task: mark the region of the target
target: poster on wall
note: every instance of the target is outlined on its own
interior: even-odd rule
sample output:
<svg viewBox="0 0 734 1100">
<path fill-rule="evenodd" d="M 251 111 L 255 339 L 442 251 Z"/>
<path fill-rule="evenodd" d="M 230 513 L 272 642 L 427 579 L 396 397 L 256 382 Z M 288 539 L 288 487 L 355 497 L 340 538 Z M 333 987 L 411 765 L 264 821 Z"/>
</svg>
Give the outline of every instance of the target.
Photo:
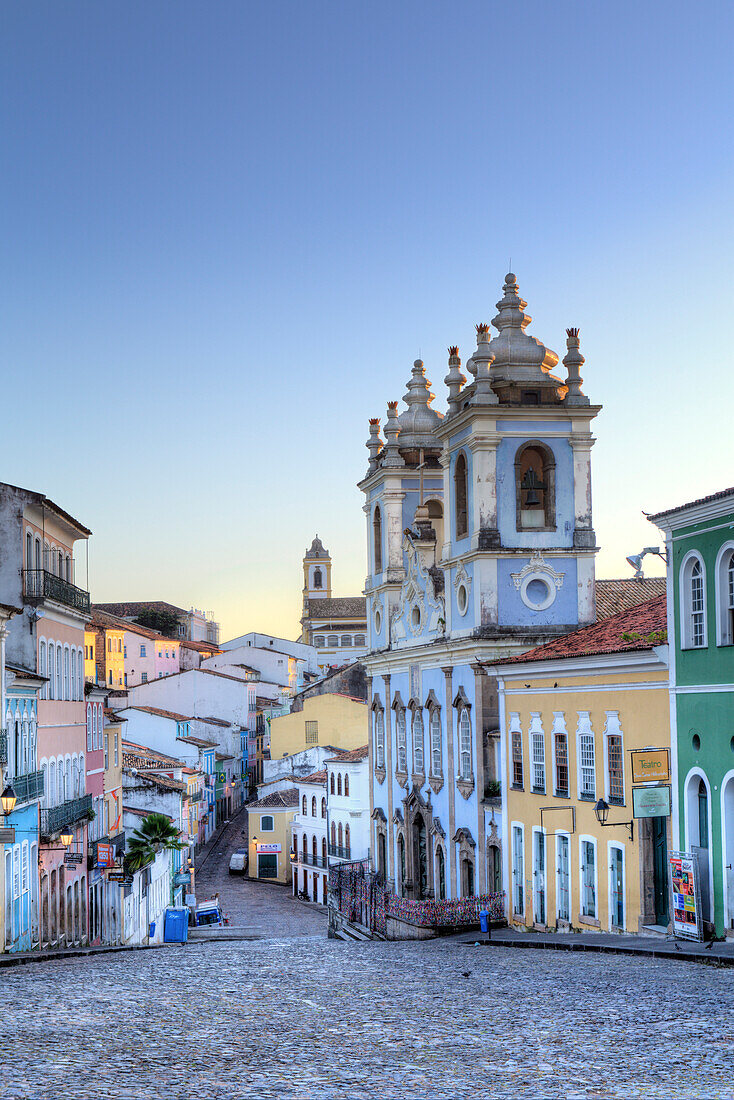
<svg viewBox="0 0 734 1100">
<path fill-rule="evenodd" d="M 693 853 L 671 852 L 669 860 L 673 935 L 689 939 L 702 940 L 702 919 L 697 856 Z"/>
</svg>

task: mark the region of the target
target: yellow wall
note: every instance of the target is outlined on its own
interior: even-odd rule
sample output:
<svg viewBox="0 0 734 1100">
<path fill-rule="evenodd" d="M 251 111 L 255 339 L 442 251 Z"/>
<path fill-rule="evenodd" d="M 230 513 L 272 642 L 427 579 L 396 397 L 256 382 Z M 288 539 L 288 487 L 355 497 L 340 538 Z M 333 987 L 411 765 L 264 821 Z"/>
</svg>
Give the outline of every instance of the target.
<svg viewBox="0 0 734 1100">
<path fill-rule="evenodd" d="M 107 827 L 110 837 L 122 831 L 122 756 L 121 741 L 126 722 L 112 722 L 105 716 L 105 723 L 104 732 L 107 739 L 108 756 L 108 766 L 104 772 L 104 793 L 107 810 Z M 115 754 L 115 745 L 117 745 L 117 754 Z"/>
<path fill-rule="evenodd" d="M 504 707 L 505 753 L 503 764 L 503 792 L 507 805 L 507 834 L 504 850 L 507 860 L 507 907 L 509 923 L 531 927 L 537 924 L 533 890 L 538 881 L 532 832 L 542 826 L 545 833 L 546 927 L 556 927 L 558 910 L 557 881 L 558 862 L 557 833 L 569 833 L 570 926 L 582 930 L 613 930 L 610 908 L 610 841 L 624 848 L 625 931 L 638 933 L 641 923 L 641 860 L 649 885 L 652 880 L 652 845 L 644 831 L 650 824 L 634 821 L 634 840 L 630 839 L 629 828 L 612 823 L 633 821 L 631 759 L 629 749 L 670 746 L 669 707 L 666 666 L 660 661 L 647 670 L 627 672 L 623 662 L 617 667 L 607 667 L 597 676 L 564 675 L 562 662 L 557 663 L 557 671 L 543 679 L 534 678 L 529 666 L 510 676 L 507 669 L 500 672 L 505 684 Z M 607 712 L 618 712 L 622 735 L 624 778 L 624 805 L 610 805 L 607 828 L 600 825 L 593 809 L 598 798 L 610 802 L 604 749 Z M 596 790 L 593 801 L 579 798 L 577 735 L 580 711 L 589 711 L 594 744 Z M 596 841 L 596 922 L 581 913 L 581 840 L 585 837 Z M 554 712 L 564 714 L 568 747 L 569 797 L 557 796 L 553 749 Z M 530 731 L 533 712 L 541 717 L 545 751 L 545 793 L 534 793 Z M 515 913 L 513 825 L 524 828 L 523 911 Z M 512 713 L 519 715 L 523 752 L 523 791 L 513 789 L 512 731 L 518 724 Z M 668 848 L 671 841 L 668 818 Z M 575 685 L 583 690 L 568 690 Z"/>
<path fill-rule="evenodd" d="M 262 881 L 276 881 L 283 884 L 291 883 L 291 863 L 290 856 L 292 823 L 298 807 L 286 808 L 261 807 L 248 808 L 248 877 L 258 879 L 258 865 L 256 837 L 258 842 L 281 844 L 281 850 L 278 854 L 278 878 L 269 878 Z M 274 831 L 263 832 L 261 828 L 261 816 L 273 816 Z"/>
<path fill-rule="evenodd" d="M 341 695 L 326 694 L 305 699 L 304 710 L 275 718 L 271 722 L 271 736 L 270 755 L 273 760 L 299 752 L 316 744 L 352 750 L 368 743 L 368 708 L 366 704 Z M 317 741 L 306 740 L 306 722 L 318 722 Z"/>
<path fill-rule="evenodd" d="M 105 628 L 105 661 L 106 685 L 116 690 L 124 686 L 124 631 Z M 110 671 L 113 675 L 110 682 Z"/>
<path fill-rule="evenodd" d="M 85 652 L 85 681 L 96 683 L 96 632 L 90 632 L 85 630 L 84 640 Z"/>
</svg>

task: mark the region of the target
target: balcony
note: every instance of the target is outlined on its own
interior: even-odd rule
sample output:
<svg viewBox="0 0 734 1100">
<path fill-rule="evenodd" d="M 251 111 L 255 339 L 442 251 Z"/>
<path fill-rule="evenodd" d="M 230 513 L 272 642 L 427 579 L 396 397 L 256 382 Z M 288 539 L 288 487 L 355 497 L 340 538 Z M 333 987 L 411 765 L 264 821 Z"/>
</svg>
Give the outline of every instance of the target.
<svg viewBox="0 0 734 1100">
<path fill-rule="evenodd" d="M 298 853 L 298 860 L 301 864 L 306 865 L 323 868 L 327 868 L 327 860 L 320 856 L 315 856 L 309 853 Z"/>
<path fill-rule="evenodd" d="M 346 860 L 351 860 L 351 848 L 347 848 L 342 846 L 329 844 L 328 847 L 328 854 Z"/>
<path fill-rule="evenodd" d="M 19 806 L 40 798 L 44 797 L 44 771 L 35 771 L 30 773 L 10 777 L 9 782 L 13 789 Z"/>
<path fill-rule="evenodd" d="M 190 803 L 193 803 L 201 801 L 203 797 L 203 792 L 200 790 L 192 792 L 188 792 L 185 796 Z"/>
<path fill-rule="evenodd" d="M 76 799 L 67 801 L 55 807 L 41 809 L 41 836 L 49 837 L 57 833 L 66 826 L 73 826 L 92 813 L 92 795 L 88 794 Z"/>
<path fill-rule="evenodd" d="M 90 598 L 89 593 L 81 589 L 62 577 L 43 569 L 24 569 L 23 574 L 24 596 L 30 600 L 39 600 L 50 599 L 85 614 L 90 612 Z"/>
</svg>

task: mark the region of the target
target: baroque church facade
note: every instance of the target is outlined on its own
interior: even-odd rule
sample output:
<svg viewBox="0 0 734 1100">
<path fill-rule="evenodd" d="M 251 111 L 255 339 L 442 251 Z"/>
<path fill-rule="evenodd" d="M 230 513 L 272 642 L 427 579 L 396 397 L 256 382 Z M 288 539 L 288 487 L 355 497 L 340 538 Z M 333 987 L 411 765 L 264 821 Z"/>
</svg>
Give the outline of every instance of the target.
<svg viewBox="0 0 734 1100">
<path fill-rule="evenodd" d="M 568 329 L 564 379 L 554 373 L 559 356 L 526 332 L 530 319 L 513 274 L 507 274 L 492 326 L 477 324 L 477 346 L 463 372 L 457 346 L 449 348 L 446 415 L 431 409 L 434 398 L 421 360 L 415 362 L 401 413 L 396 402 L 388 402 L 383 439 L 378 418 L 370 420 L 368 472 L 362 481 L 368 536 L 368 574 L 365 585 L 368 653 L 365 659 L 370 687 L 370 804 L 374 864 L 397 893 L 408 897 L 445 899 L 506 889 L 502 855 L 498 696 L 496 682 L 484 669 L 497 659 L 523 651 L 596 620 L 595 557 L 598 549 L 592 522 L 591 477 L 592 421 L 600 410 L 583 394 L 578 329 Z"/>
</svg>

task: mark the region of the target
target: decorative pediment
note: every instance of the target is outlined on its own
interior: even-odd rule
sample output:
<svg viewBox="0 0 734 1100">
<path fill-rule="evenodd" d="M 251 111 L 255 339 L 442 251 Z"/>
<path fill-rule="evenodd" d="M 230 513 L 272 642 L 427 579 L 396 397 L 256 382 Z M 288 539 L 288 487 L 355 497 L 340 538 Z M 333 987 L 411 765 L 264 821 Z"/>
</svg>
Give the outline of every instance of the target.
<svg viewBox="0 0 734 1100">
<path fill-rule="evenodd" d="M 430 835 L 441 838 L 441 839 L 445 840 L 446 834 L 441 824 L 439 816 L 434 816 L 430 831 Z"/>
<path fill-rule="evenodd" d="M 423 706 L 427 709 L 441 709 L 441 705 L 433 689 L 430 689 Z"/>
<path fill-rule="evenodd" d="M 414 783 L 412 788 L 403 801 L 406 809 L 406 815 L 417 807 L 428 811 L 432 813 L 432 809 L 430 792 L 425 800 L 420 789 Z"/>
<path fill-rule="evenodd" d="M 467 709 L 471 709 L 471 703 L 463 687 L 461 684 L 458 688 L 452 703 L 453 707 L 466 707 Z"/>
<path fill-rule="evenodd" d="M 455 591 L 463 583 L 469 592 L 471 588 L 472 579 L 465 567 L 463 560 L 460 560 L 454 571 L 453 578 L 453 584 Z"/>
<path fill-rule="evenodd" d="M 371 707 L 373 711 L 380 711 L 384 710 L 384 709 L 379 692 L 376 692 L 373 696 Z"/>
<path fill-rule="evenodd" d="M 381 807 L 375 807 L 372 812 L 371 819 L 382 823 L 386 825 L 387 823 L 387 818 L 384 812 Z"/>
<path fill-rule="evenodd" d="M 403 826 L 404 824 L 403 814 L 399 808 L 396 808 L 392 820 L 392 824 L 399 826 Z"/>
<path fill-rule="evenodd" d="M 399 691 L 396 691 L 394 695 L 393 700 L 391 705 L 393 710 L 405 709 L 405 704 L 403 703 L 401 695 Z"/>
<path fill-rule="evenodd" d="M 391 611 L 391 639 L 396 643 L 428 634 L 441 635 L 445 630 L 445 600 L 443 594 L 443 572 L 435 567 L 427 569 L 423 564 L 410 531 L 406 531 L 403 542 L 407 567 L 398 602 Z"/>
<path fill-rule="evenodd" d="M 476 849 L 476 843 L 470 830 L 464 827 L 460 827 L 455 833 L 452 839 L 454 843 L 458 843 L 463 846 L 467 846 L 473 849 Z"/>
<path fill-rule="evenodd" d="M 558 572 L 544 559 L 541 550 L 534 550 L 531 555 L 529 562 L 517 573 L 510 573 L 516 589 L 520 589 L 525 578 L 531 574 L 542 573 L 552 580 L 556 588 L 561 588 L 566 573 Z"/>
</svg>

